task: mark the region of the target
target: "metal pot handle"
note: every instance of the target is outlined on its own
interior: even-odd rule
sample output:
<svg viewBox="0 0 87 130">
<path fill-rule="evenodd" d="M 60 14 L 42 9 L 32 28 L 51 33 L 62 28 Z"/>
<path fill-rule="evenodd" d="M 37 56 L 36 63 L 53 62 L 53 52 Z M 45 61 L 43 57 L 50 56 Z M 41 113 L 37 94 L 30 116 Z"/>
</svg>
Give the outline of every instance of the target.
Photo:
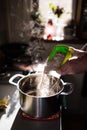
<svg viewBox="0 0 87 130">
<path fill-rule="evenodd" d="M 15 79 L 19 77 L 20 78 L 26 77 L 24 75 L 20 74 L 16 74 L 14 75 L 9 79 L 9 83 L 14 85 L 17 86 L 18 82 L 19 81 L 15 82 L 14 81 Z M 18 78 L 18 80 L 19 80 L 19 79 Z"/>
<path fill-rule="evenodd" d="M 65 82 L 64 84 L 63 82 L 64 88 L 64 89 L 61 93 L 61 95 L 68 95 L 72 93 L 73 91 L 73 84 L 71 83 Z"/>
</svg>

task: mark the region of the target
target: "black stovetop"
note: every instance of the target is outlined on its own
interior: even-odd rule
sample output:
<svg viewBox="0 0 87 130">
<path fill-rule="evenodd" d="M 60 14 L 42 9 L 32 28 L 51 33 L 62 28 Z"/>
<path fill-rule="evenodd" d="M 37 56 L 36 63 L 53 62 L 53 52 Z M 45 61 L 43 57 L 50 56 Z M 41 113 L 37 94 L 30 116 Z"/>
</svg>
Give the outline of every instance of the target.
<svg viewBox="0 0 87 130">
<path fill-rule="evenodd" d="M 26 118 L 24 117 L 21 110 L 19 109 L 18 113 L 16 117 L 12 126 L 11 130 L 19 130 L 17 129 L 26 130 L 24 129 L 29 130 L 55 130 L 53 129 L 58 130 L 62 130 L 61 113 L 59 116 L 60 117 L 58 117 L 54 119 L 51 119 L 45 120 L 46 119 L 42 120 L 32 119 Z"/>
</svg>

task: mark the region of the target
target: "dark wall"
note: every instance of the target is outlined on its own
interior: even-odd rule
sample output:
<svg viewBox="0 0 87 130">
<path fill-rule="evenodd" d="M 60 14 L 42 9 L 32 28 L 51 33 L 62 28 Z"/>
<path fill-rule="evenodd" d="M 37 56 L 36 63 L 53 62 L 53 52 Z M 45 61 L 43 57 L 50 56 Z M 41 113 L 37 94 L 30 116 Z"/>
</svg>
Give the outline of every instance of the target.
<svg viewBox="0 0 87 130">
<path fill-rule="evenodd" d="M 0 44 L 1 44 L 7 40 L 7 28 L 6 15 L 6 1 L 4 0 L 0 0 Z"/>
<path fill-rule="evenodd" d="M 30 0 L 19 0 L 21 1 L 17 0 L 0 0 L 0 43 L 1 45 L 4 41 L 6 44 L 6 41 L 11 42 L 23 42 L 27 39 L 28 42 L 29 38 L 28 40 L 29 35 L 29 17 L 30 9 L 29 11 L 30 7 Z"/>
</svg>

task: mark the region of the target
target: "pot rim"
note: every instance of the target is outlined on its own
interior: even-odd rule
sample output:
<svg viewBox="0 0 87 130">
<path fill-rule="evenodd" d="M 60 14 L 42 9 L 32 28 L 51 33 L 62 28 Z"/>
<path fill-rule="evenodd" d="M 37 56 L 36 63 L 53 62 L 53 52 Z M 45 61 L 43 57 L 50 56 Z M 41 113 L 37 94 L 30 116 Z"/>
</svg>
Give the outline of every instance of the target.
<svg viewBox="0 0 87 130">
<path fill-rule="evenodd" d="M 28 77 L 29 77 L 37 75 L 41 75 L 41 73 L 33 73 L 31 74 L 30 74 L 26 76 L 25 76 L 20 79 L 19 80 L 17 84 L 17 88 L 19 91 L 20 92 L 24 95 L 25 95 L 29 97 L 38 98 L 47 98 L 60 95 L 64 88 L 63 81 L 62 79 L 59 79 L 62 85 L 61 89 L 57 92 L 56 93 L 49 96 L 38 96 L 30 95 L 22 91 L 20 87 L 20 82 Z M 46 74 L 49 75 L 51 74 Z M 59 77 L 54 77 L 57 78 Z"/>
</svg>

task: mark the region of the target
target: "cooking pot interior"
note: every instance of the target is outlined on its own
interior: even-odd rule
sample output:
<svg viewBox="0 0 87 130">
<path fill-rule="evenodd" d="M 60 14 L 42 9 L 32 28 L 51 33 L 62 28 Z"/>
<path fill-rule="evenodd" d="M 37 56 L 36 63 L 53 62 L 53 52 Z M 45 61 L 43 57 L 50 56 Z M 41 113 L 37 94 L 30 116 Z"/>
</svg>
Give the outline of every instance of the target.
<svg viewBox="0 0 87 130">
<path fill-rule="evenodd" d="M 19 90 L 20 90 L 24 93 L 29 94 L 27 95 L 38 96 L 42 97 L 51 96 L 57 94 L 61 92 L 63 88 L 63 85 L 60 79 L 57 78 L 50 75 L 45 74 L 41 74 L 37 75 L 38 74 L 32 74 L 28 76 L 27 76 L 20 81 L 19 84 Z"/>
</svg>

